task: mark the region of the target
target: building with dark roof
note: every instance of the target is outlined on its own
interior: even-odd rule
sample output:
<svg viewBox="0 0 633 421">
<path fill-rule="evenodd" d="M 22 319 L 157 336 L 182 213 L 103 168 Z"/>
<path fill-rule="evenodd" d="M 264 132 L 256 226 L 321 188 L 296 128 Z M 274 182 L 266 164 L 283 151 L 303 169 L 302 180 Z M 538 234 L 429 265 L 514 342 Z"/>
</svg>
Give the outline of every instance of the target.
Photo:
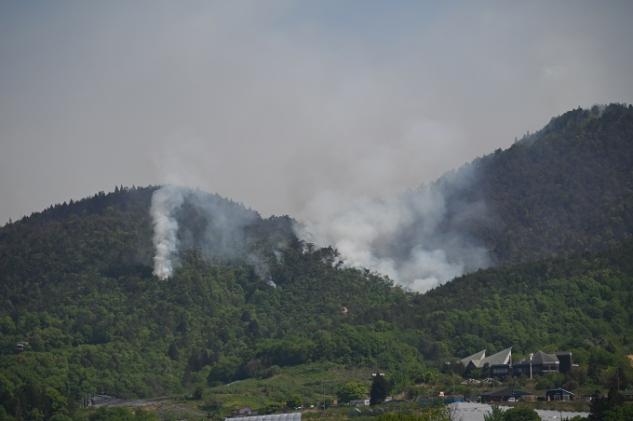
<svg viewBox="0 0 633 421">
<path fill-rule="evenodd" d="M 471 355 L 460 360 L 460 362 L 465 368 L 467 370 L 475 368 L 480 368 L 483 360 L 485 359 L 486 349 L 483 350 Z"/>
<path fill-rule="evenodd" d="M 519 400 L 521 397 L 530 395 L 530 393 L 524 391 L 518 390 L 511 388 L 506 388 L 498 390 L 488 392 L 480 394 L 480 399 L 482 403 L 495 402 L 503 402 L 507 401 L 512 398 Z"/>
<path fill-rule="evenodd" d="M 572 366 L 572 354 L 569 352 L 563 352 L 555 354 L 550 354 L 540 351 L 539 351 L 531 355 L 531 359 L 529 358 L 516 363 L 512 366 L 513 375 L 519 376 L 541 375 L 551 373 L 556 373 L 560 372 L 565 373 L 570 371 Z"/>
<path fill-rule="evenodd" d="M 547 401 L 557 401 L 561 400 L 564 401 L 573 400 L 575 396 L 574 393 L 562 388 L 558 388 L 552 389 L 546 391 L 545 397 Z"/>
<path fill-rule="evenodd" d="M 486 349 L 460 360 L 460 363 L 464 366 L 466 374 L 474 369 L 482 369 L 487 374 L 492 377 L 505 377 L 511 374 L 512 358 L 511 347 L 510 347 L 487 357 L 485 355 Z"/>
<path fill-rule="evenodd" d="M 509 376 L 530 376 L 561 372 L 565 373 L 570 371 L 573 365 L 571 352 L 561 352 L 554 354 L 550 354 L 540 351 L 530 355 L 530 358 L 518 362 L 513 364 L 512 359 L 512 346 L 488 357 L 485 356 L 486 350 L 483 350 L 462 359 L 458 362 L 464 367 L 464 372 L 466 376 L 471 375 L 473 370 L 478 369 L 482 371 L 479 374 L 497 378 L 503 378 Z"/>
<path fill-rule="evenodd" d="M 562 373 L 566 373 L 570 372 L 573 366 L 572 352 L 557 352 L 556 355 L 559 361 L 559 371 Z"/>
</svg>

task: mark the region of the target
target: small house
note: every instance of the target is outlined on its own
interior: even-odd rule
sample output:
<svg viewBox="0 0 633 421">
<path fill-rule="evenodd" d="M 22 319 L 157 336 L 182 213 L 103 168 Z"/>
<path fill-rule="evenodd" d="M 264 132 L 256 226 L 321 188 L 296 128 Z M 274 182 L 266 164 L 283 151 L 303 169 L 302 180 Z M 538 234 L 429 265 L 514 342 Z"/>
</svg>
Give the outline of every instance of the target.
<svg viewBox="0 0 633 421">
<path fill-rule="evenodd" d="M 566 401 L 573 400 L 575 396 L 574 393 L 562 388 L 558 388 L 554 389 L 546 390 L 545 399 L 548 401 Z"/>
<path fill-rule="evenodd" d="M 507 388 L 498 390 L 484 393 L 480 395 L 480 399 L 482 403 L 499 402 L 505 402 L 509 400 L 520 400 L 524 396 L 529 395 L 529 393 L 522 391 L 510 388 Z"/>
<path fill-rule="evenodd" d="M 570 352 L 557 352 L 556 355 L 559 361 L 559 371 L 562 373 L 569 373 L 574 365 L 573 362 L 572 353 Z"/>
<path fill-rule="evenodd" d="M 349 403 L 350 406 L 357 406 L 355 407 L 362 406 L 369 406 L 370 404 L 370 400 L 368 399 L 357 399 L 355 400 L 351 400 Z"/>
<path fill-rule="evenodd" d="M 513 374 L 516 376 L 530 376 L 541 375 L 551 373 L 561 372 L 559 356 L 556 354 L 550 354 L 540 351 L 530 355 L 532 355 L 531 359 L 526 359 L 514 364 L 513 369 Z M 565 362 L 563 365 L 568 372 L 571 367 L 571 353 L 559 353 Z"/>
<path fill-rule="evenodd" d="M 504 378 L 511 374 L 512 356 L 511 347 L 510 347 L 487 357 L 485 349 L 479 352 L 459 360 L 466 374 L 470 373 L 475 369 L 480 369 L 489 376 L 499 378 Z"/>
</svg>

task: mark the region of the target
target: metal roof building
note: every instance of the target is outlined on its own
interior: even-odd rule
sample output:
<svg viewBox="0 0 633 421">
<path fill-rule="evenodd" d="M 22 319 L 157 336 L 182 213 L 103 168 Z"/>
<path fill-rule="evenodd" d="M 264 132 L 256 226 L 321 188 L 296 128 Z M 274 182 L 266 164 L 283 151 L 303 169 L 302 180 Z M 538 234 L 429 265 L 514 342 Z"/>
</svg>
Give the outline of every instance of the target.
<svg viewBox="0 0 633 421">
<path fill-rule="evenodd" d="M 482 402 L 497 402 L 506 401 L 511 398 L 519 399 L 530 394 L 527 392 L 510 388 L 505 388 L 499 390 L 483 393 L 479 396 Z"/>
<path fill-rule="evenodd" d="M 511 364 L 511 353 L 512 347 L 510 347 L 485 358 L 486 349 L 460 360 L 460 361 L 466 368 L 470 365 L 476 368 L 481 368 L 487 366 L 502 365 L 506 365 Z"/>
<path fill-rule="evenodd" d="M 511 353 L 512 347 L 503 350 L 493 355 L 482 360 L 482 366 L 491 365 L 489 366 L 498 365 L 504 365 L 511 364 Z"/>
<path fill-rule="evenodd" d="M 460 360 L 462 365 L 467 368 L 471 363 L 474 367 L 481 367 L 481 361 L 485 359 L 486 350 L 485 349 L 483 350 L 478 352 L 474 354 L 464 358 Z"/>
<path fill-rule="evenodd" d="M 225 418 L 225 421 L 301 421 L 301 415 L 300 411 L 295 413 L 271 414 L 265 415 L 247 416 L 229 417 Z"/>
<path fill-rule="evenodd" d="M 545 396 L 547 401 L 554 400 L 572 400 L 575 398 L 575 394 L 565 389 L 561 388 L 557 388 L 555 389 L 551 389 L 546 391 Z"/>
</svg>

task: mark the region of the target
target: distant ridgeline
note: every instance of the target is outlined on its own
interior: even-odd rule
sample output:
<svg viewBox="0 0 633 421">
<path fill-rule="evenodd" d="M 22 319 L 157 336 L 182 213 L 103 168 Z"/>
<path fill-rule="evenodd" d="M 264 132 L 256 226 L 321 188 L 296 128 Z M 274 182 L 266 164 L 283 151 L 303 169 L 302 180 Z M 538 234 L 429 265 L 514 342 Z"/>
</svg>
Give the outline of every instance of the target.
<svg viewBox="0 0 633 421">
<path fill-rule="evenodd" d="M 503 150 L 475 161 L 477 180 L 471 187 L 451 190 L 447 204 L 470 198 L 486 202 L 489 218 L 463 228 L 488 246 L 500 266 L 463 276 L 420 296 L 393 286 L 390 280 L 363 270 L 342 267 L 336 249 L 315 247 L 296 238 L 290 217 L 261 218 L 257 213 L 213 195 L 213 203 L 249 215 L 242 251 L 257 258 L 238 258 L 197 248 L 213 220 L 203 217 L 200 206 L 183 206 L 175 215 L 186 226 L 178 232 L 178 263 L 165 281 L 155 276 L 154 224 L 149 211 L 156 188 L 121 188 L 73 203 L 55 206 L 0 228 L 0 410 L 24 419 L 70 412 L 89 394 L 100 393 L 122 397 L 151 396 L 184 392 L 246 378 L 269 378 L 286 367 L 324 360 L 352 367 L 377 367 L 384 370 L 400 391 L 413 382 L 436 380 L 444 363 L 484 349 L 499 350 L 509 347 L 524 358 L 535 350 L 572 352 L 584 375 L 573 377 L 575 387 L 609 387 L 617 372 L 620 387 L 633 386 L 633 374 L 625 356 L 633 353 L 633 208 L 632 171 L 633 107 L 610 105 L 603 109 L 573 111 L 553 120 L 545 129 Z M 264 280 L 256 265 L 263 262 L 274 285 Z"/>
<path fill-rule="evenodd" d="M 486 194 L 504 223 L 502 240 L 498 240 L 495 248 L 502 261 L 525 261 L 534 258 L 600 249 L 611 246 L 624 239 L 630 239 L 633 232 L 633 106 L 610 105 L 603 109 L 575 110 L 555 119 L 532 139 L 518 143 L 507 151 L 505 159 L 494 160 L 489 158 L 481 164 L 490 175 L 482 186 L 491 185 Z"/>
<path fill-rule="evenodd" d="M 459 208 L 460 204 L 480 201 L 486 204 L 487 217 L 469 221 L 460 227 L 488 247 L 496 264 L 506 264 L 603 249 L 616 245 L 620 241 L 632 238 L 633 230 L 633 106 L 612 104 L 607 106 L 573 110 L 553 119 L 543 129 L 516 142 L 509 149 L 497 151 L 474 161 L 468 167 L 468 171 L 474 173 L 474 182 L 453 187 L 448 190 L 448 209 Z M 461 223 L 448 217 L 447 224 Z"/>
</svg>

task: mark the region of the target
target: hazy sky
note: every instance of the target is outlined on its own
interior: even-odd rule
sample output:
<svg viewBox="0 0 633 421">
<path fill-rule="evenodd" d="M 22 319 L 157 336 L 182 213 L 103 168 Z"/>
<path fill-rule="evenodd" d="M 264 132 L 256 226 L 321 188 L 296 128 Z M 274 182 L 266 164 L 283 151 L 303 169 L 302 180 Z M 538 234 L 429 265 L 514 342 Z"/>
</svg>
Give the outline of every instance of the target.
<svg viewBox="0 0 633 421">
<path fill-rule="evenodd" d="M 170 182 L 200 187 L 243 202 L 267 215 L 271 213 L 309 216 L 322 196 L 345 199 L 389 194 L 417 185 L 480 155 L 511 144 L 515 137 L 542 127 L 551 117 L 574 107 L 611 102 L 633 102 L 633 1 L 558 1 L 528 2 L 290 1 L 21 1 L 1 0 L 0 5 L 0 223 L 63 201 L 114 189 L 114 185 L 143 185 Z"/>
</svg>

